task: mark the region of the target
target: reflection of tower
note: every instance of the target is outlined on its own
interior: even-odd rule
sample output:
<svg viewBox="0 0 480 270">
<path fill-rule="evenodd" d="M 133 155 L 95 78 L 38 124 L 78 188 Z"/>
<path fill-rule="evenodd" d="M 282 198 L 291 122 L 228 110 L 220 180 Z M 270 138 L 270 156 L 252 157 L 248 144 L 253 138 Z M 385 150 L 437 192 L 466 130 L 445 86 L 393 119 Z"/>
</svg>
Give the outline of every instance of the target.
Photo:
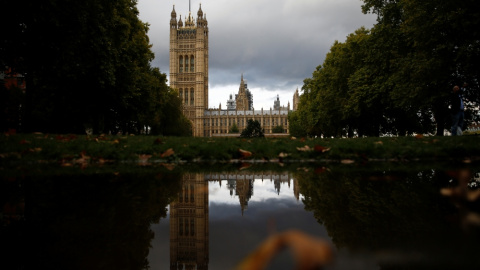
<svg viewBox="0 0 480 270">
<path fill-rule="evenodd" d="M 253 180 L 244 178 L 245 179 L 238 179 L 237 177 L 236 184 L 236 194 L 237 196 L 238 194 L 241 207 L 242 214 L 243 216 L 244 210 L 248 208 L 248 202 L 251 198 L 253 194 Z"/>
<path fill-rule="evenodd" d="M 196 269 L 200 270 L 204 269 L 208 269 L 209 255 L 209 241 L 208 212 L 208 182 L 204 181 L 204 176 L 199 174 L 184 174 L 183 179 L 182 190 L 177 200 L 170 204 L 170 269 Z"/>
<path fill-rule="evenodd" d="M 293 186 L 294 195 L 298 202 L 300 195 L 300 189 L 299 182 L 297 178 L 293 179 L 294 188 Z"/>
</svg>

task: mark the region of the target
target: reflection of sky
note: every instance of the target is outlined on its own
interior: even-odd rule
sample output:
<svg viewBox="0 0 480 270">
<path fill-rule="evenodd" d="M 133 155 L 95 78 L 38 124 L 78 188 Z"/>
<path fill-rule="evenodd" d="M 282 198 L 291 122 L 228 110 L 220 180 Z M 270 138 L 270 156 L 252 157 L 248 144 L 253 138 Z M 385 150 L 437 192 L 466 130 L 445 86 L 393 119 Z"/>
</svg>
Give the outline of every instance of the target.
<svg viewBox="0 0 480 270">
<path fill-rule="evenodd" d="M 289 188 L 288 183 L 281 183 L 279 195 L 273 181 L 267 180 L 254 180 L 253 194 L 248 203 L 248 208 L 242 213 L 238 197 L 235 193 L 231 196 L 225 180 L 222 185 L 218 182 L 209 182 L 209 269 L 231 269 L 246 256 L 272 232 L 293 229 L 300 230 L 308 234 L 320 237 L 327 238 L 326 230 L 317 223 L 312 213 L 304 210 L 303 203 L 294 197 L 292 180 Z M 155 237 L 152 241 L 152 247 L 148 259 L 150 263 L 151 269 L 169 269 L 169 217 L 162 219 L 159 224 L 152 225 L 152 229 L 155 233 Z M 279 259 L 276 266 L 287 263 Z"/>
</svg>

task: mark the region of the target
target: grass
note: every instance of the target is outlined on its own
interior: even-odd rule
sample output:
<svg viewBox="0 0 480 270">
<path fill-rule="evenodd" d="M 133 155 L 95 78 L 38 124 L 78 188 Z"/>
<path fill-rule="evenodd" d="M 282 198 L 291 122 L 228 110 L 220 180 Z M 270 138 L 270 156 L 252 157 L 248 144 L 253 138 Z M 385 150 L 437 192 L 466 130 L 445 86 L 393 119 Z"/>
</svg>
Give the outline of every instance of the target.
<svg viewBox="0 0 480 270">
<path fill-rule="evenodd" d="M 30 134 L 0 135 L 0 165 L 39 163 L 58 163 L 63 166 L 112 163 L 138 163 L 142 164 L 159 163 L 187 163 L 218 162 L 222 163 L 243 162 L 279 162 L 284 163 L 307 162 L 333 162 L 344 163 L 386 161 L 442 161 L 475 162 L 480 160 L 480 136 L 439 137 L 396 137 L 374 138 L 332 139 L 261 138 L 255 139 L 229 138 L 191 138 L 144 136 L 111 136 L 61 135 L 41 134 Z"/>
</svg>

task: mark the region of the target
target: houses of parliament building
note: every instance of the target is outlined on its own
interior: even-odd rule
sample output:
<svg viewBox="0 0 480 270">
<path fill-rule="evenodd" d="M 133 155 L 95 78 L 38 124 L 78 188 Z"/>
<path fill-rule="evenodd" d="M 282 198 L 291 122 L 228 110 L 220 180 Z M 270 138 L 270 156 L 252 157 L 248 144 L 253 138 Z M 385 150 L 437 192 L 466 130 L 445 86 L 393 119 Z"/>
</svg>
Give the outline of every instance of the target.
<svg viewBox="0 0 480 270">
<path fill-rule="evenodd" d="M 285 133 L 289 133 L 288 114 L 291 106 L 280 106 L 279 96 L 274 102 L 274 106 L 268 110 L 254 110 L 253 103 L 253 96 L 247 86 L 246 82 L 241 74 L 239 90 L 234 100 L 232 94 L 228 100 L 226 108 L 212 109 L 208 107 L 209 48 L 208 43 L 209 30 L 206 16 L 199 5 L 196 21 L 189 10 L 189 15 L 184 17 L 184 23 L 180 14 L 178 21 L 175 6 L 171 12 L 170 29 L 170 61 L 169 65 L 170 79 L 170 87 L 177 90 L 182 101 L 184 115 L 192 122 L 193 136 L 197 137 L 226 136 L 234 122 L 240 131 L 245 128 L 249 119 L 259 121 L 267 136 L 271 134 L 274 127 L 281 126 Z M 298 107 L 298 88 L 293 97 L 293 111 Z"/>
</svg>

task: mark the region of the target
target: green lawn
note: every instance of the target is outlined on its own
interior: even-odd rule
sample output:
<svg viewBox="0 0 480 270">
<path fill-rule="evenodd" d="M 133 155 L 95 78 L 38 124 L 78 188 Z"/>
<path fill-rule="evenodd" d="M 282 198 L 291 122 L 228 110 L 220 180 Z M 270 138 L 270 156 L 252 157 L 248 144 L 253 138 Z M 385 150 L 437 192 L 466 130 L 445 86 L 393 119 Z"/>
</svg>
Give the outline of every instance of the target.
<svg viewBox="0 0 480 270">
<path fill-rule="evenodd" d="M 117 163 L 126 162 L 145 164 L 156 163 L 186 163 L 217 162 L 221 163 L 242 162 L 279 162 L 284 163 L 307 162 L 325 162 L 348 163 L 389 161 L 443 161 L 476 162 L 480 157 L 480 136 L 439 137 L 394 137 L 372 138 L 336 139 L 271 138 L 246 139 L 238 138 L 194 138 L 143 136 L 101 136 L 34 134 L 23 134 L 9 135 L 1 134 L 0 139 L 0 164 L 23 163 L 58 163 L 64 166 Z"/>
</svg>

